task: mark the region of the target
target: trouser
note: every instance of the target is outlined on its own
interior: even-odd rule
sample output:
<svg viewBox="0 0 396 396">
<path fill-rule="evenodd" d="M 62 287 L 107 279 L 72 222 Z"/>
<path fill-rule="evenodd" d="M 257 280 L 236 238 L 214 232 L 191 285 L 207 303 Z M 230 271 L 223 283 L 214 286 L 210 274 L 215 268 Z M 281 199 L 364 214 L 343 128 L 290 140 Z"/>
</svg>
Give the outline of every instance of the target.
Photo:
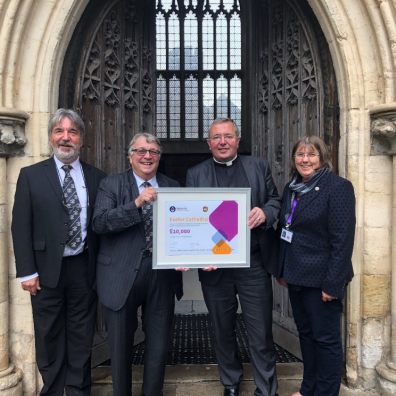
<svg viewBox="0 0 396 396">
<path fill-rule="evenodd" d="M 323 302 L 321 298 L 322 289 L 304 287 L 289 285 L 289 294 L 294 317 L 299 334 L 300 343 L 304 367 L 304 372 L 300 392 L 304 396 L 337 396 L 339 392 L 343 366 L 343 356 L 340 326 L 340 322 L 342 311 L 342 303 L 339 299 L 328 302 Z"/>
<path fill-rule="evenodd" d="M 142 306 L 142 324 L 145 335 L 144 368 L 142 391 L 143 396 L 161 396 L 164 378 L 165 368 L 169 346 L 174 312 L 174 292 L 170 270 L 151 270 L 152 260 L 149 256 L 143 259 L 138 273 L 124 306 L 118 312 L 105 307 L 105 314 L 108 331 L 108 337 L 110 346 L 113 387 L 113 394 L 119 396 L 130 396 L 132 392 L 132 355 L 134 335 L 138 325 L 138 308 Z"/>
<path fill-rule="evenodd" d="M 79 255 L 63 258 L 59 285 L 54 288 L 49 288 L 43 285 L 36 295 L 31 297 L 35 334 L 36 357 L 38 368 L 43 380 L 43 386 L 40 395 L 56 395 L 63 396 L 65 388 L 67 395 L 90 395 L 91 375 L 90 359 L 96 314 L 96 295 L 88 283 L 87 278 L 88 252 Z"/>
<path fill-rule="evenodd" d="M 204 297 L 214 329 L 216 357 L 219 365 L 220 379 L 224 386 L 235 386 L 241 381 L 243 374 L 241 361 L 239 356 L 235 330 L 238 305 L 237 295 L 238 295 L 247 332 L 250 356 L 256 388 L 255 396 L 267 395 L 272 396 L 276 394 L 277 387 L 276 368 L 276 358 L 272 334 L 272 284 L 271 277 L 261 265 L 257 265 L 250 268 L 232 269 L 225 269 L 219 282 L 214 285 L 202 284 Z"/>
</svg>

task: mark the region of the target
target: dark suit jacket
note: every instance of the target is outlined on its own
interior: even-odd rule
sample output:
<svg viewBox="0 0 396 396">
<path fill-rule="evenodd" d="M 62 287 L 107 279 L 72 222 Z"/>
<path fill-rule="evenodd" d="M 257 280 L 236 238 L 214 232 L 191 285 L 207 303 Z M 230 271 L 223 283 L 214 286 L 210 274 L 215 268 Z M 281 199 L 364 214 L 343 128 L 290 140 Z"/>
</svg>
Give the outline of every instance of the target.
<svg viewBox="0 0 396 396">
<path fill-rule="evenodd" d="M 275 236 L 273 226 L 277 219 L 280 207 L 280 198 L 273 180 L 270 168 L 269 163 L 265 160 L 250 156 L 240 156 L 241 162 L 247 176 L 249 184 L 251 188 L 251 207 L 260 207 L 266 215 L 266 221 L 263 225 L 251 231 L 256 234 L 260 246 L 260 250 L 262 259 L 262 263 L 269 273 L 277 274 L 277 260 L 272 254 L 276 252 L 272 249 Z M 218 187 L 213 159 L 211 158 L 201 163 L 187 171 L 186 184 L 187 187 Z M 199 271 L 200 280 L 214 285 L 220 278 L 222 273 L 221 269 L 210 272 Z"/>
<path fill-rule="evenodd" d="M 327 293 L 335 297 L 343 298 L 345 286 L 353 277 L 353 270 L 351 260 L 354 240 L 355 224 L 355 198 L 352 184 L 347 180 L 330 172 L 322 177 L 315 188 L 301 197 L 296 207 L 290 228 L 293 233 L 292 242 L 280 241 L 280 264 L 283 278 L 290 284 L 320 288 Z M 284 227 L 291 205 L 291 193 L 287 184 L 284 190 L 280 220 L 280 227 Z"/>
<path fill-rule="evenodd" d="M 22 277 L 38 272 L 41 284 L 53 288 L 57 286 L 61 270 L 62 259 L 67 237 L 69 219 L 67 210 L 63 203 L 63 194 L 54 159 L 52 158 L 21 169 L 16 189 L 11 228 L 12 232 L 17 273 L 17 277 Z M 105 175 L 102 171 L 85 163 L 81 162 L 89 198 L 89 204 L 87 216 L 87 242 L 89 254 L 88 280 L 93 284 L 95 277 L 95 258 L 98 246 L 97 238 L 91 230 L 90 222 L 97 189 L 100 181 Z"/>
<path fill-rule="evenodd" d="M 94 210 L 93 225 L 94 231 L 101 235 L 101 243 L 97 261 L 97 290 L 99 299 L 103 305 L 113 310 L 119 310 L 124 306 L 137 274 L 145 248 L 144 225 L 141 214 L 141 210 L 137 208 L 134 202 L 139 193 L 132 169 L 120 174 L 109 176 L 103 180 L 100 186 Z M 174 270 L 160 270 L 165 271 L 174 279 L 174 287 L 176 295 L 180 298 L 182 293 L 182 282 L 181 273 Z M 178 182 L 158 173 L 156 177 L 159 187 L 179 187 Z"/>
</svg>

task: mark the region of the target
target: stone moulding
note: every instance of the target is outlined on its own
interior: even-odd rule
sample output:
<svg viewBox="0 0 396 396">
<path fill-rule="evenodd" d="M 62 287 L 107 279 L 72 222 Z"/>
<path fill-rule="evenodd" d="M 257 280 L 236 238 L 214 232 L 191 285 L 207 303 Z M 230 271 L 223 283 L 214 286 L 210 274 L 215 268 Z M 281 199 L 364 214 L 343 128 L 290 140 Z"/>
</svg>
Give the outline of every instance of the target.
<svg viewBox="0 0 396 396">
<path fill-rule="evenodd" d="M 24 147 L 27 141 L 25 134 L 25 125 L 26 121 L 29 117 L 28 113 L 19 110 L 0 107 L 0 157 L 6 157 L 22 155 L 24 154 Z"/>
<path fill-rule="evenodd" d="M 370 109 L 370 119 L 371 123 L 370 127 L 371 141 L 371 148 L 370 155 L 396 155 L 396 103 L 392 103 L 390 104 L 377 106 L 374 108 Z"/>
<path fill-rule="evenodd" d="M 20 369 L 16 369 L 13 365 L 10 365 L 7 370 L 0 372 L 0 393 L 1 395 L 3 391 L 6 395 L 7 390 L 12 390 L 10 389 L 14 388 L 13 395 L 21 395 L 22 393 L 18 391 L 19 392 L 15 392 L 15 388 L 21 388 L 21 382 L 23 375 L 21 370 Z"/>
</svg>

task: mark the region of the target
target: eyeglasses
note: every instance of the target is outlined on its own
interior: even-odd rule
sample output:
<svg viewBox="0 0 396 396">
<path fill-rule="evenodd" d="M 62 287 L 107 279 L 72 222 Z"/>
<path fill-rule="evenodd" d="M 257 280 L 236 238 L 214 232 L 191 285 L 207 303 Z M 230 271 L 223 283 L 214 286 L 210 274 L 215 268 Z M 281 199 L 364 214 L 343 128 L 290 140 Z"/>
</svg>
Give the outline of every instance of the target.
<svg viewBox="0 0 396 396">
<path fill-rule="evenodd" d="M 305 153 L 299 152 L 295 154 L 294 157 L 300 159 L 304 159 L 302 158 L 306 157 L 310 159 L 312 159 L 318 156 L 320 156 L 320 154 L 314 153 Z"/>
<path fill-rule="evenodd" d="M 228 142 L 229 141 L 230 141 L 238 137 L 235 135 L 227 134 L 225 135 L 216 135 L 212 137 L 209 137 L 208 140 L 213 140 L 211 141 L 217 142 L 221 141 L 223 139 Z"/>
<path fill-rule="evenodd" d="M 146 155 L 148 153 L 152 156 L 159 156 L 161 153 L 161 151 L 152 149 L 137 148 L 139 149 L 131 149 L 131 152 L 133 152 L 137 154 L 137 155 L 142 157 Z"/>
</svg>

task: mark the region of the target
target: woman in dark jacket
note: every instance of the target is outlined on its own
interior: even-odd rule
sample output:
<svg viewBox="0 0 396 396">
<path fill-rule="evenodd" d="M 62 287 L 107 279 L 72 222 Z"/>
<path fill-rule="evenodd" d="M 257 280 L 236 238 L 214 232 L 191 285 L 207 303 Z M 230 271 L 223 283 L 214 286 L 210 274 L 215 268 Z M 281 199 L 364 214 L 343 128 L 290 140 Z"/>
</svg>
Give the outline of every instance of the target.
<svg viewBox="0 0 396 396">
<path fill-rule="evenodd" d="M 355 223 L 355 198 L 352 184 L 347 180 L 332 173 L 329 152 L 324 142 L 317 136 L 309 136 L 301 139 L 294 145 L 291 158 L 292 180 L 285 186 L 280 217 L 280 262 L 281 274 L 278 281 L 289 288 L 290 300 L 299 335 L 304 367 L 303 380 L 299 391 L 291 396 L 335 396 L 339 394 L 343 362 L 340 322 L 342 311 L 342 302 L 346 286 L 353 276 L 351 259 L 354 241 Z"/>
</svg>

